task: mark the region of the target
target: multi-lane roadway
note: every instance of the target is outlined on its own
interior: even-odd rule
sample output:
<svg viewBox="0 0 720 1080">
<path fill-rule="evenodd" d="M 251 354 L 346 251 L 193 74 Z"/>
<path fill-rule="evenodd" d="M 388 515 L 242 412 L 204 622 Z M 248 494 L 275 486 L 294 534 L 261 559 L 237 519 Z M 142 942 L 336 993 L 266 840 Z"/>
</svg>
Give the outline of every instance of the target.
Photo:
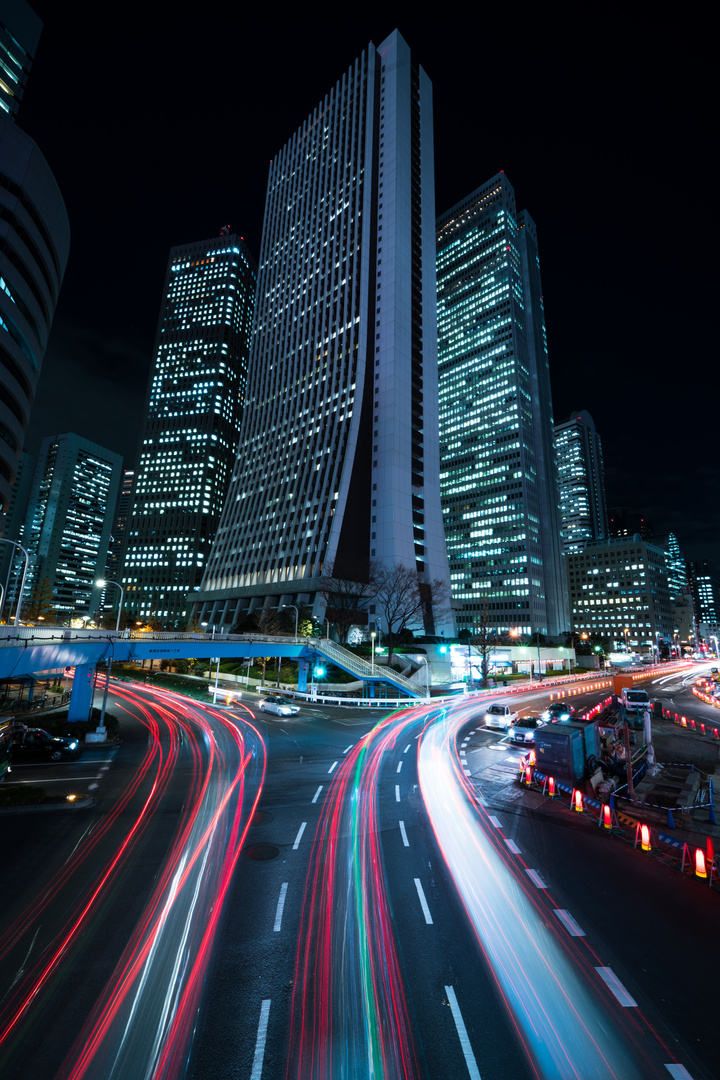
<svg viewBox="0 0 720 1080">
<path fill-rule="evenodd" d="M 716 897 L 582 822 L 528 804 L 515 780 L 520 751 L 478 725 L 481 704 L 415 707 L 378 720 L 359 711 L 303 707 L 297 716 L 284 718 L 182 705 L 178 699 L 123 689 L 124 741 L 110 761 L 101 749 L 69 766 L 77 790 L 95 783 L 96 805 L 86 812 L 8 816 L 0 854 L 16 868 L 16 898 L 2 897 L 3 1076 L 187 1076 L 204 1080 L 298 1078 L 552 1078 L 708 1077 L 714 1075 L 712 970 L 718 956 L 712 936 Z M 678 680 L 652 688 L 682 705 L 689 716 L 696 702 Z M 513 695 L 521 711 L 541 709 L 548 694 Z M 593 704 L 607 689 L 574 698 L 575 707 Z M 137 795 L 125 798 L 139 775 Z"/>
</svg>

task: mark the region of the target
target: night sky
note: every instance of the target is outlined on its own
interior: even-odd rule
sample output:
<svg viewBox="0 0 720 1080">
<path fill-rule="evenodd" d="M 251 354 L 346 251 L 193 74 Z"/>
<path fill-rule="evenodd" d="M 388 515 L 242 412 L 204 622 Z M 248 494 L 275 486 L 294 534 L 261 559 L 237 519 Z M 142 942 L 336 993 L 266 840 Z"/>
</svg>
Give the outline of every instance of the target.
<svg viewBox="0 0 720 1080">
<path fill-rule="evenodd" d="M 129 468 L 134 462 L 169 247 L 215 235 L 224 223 L 242 235 L 258 257 L 268 162 L 370 39 L 377 44 L 397 25 L 434 84 L 437 211 L 443 212 L 503 168 L 515 187 L 518 209 L 526 208 L 537 222 L 556 420 L 584 407 L 591 413 L 604 443 L 608 505 L 641 510 L 657 532 L 675 531 L 687 557 L 720 560 L 717 427 L 718 359 L 712 307 L 717 291 L 711 158 L 714 154 L 712 61 L 700 28 L 653 21 L 657 8 L 568 7 L 563 14 L 527 22 L 521 6 L 472 7 L 437 6 L 430 17 L 387 15 L 387 7 L 365 6 L 357 19 L 338 22 L 338 6 L 303 8 L 311 17 L 287 17 L 275 6 L 201 4 L 182 20 L 170 4 L 141 20 L 142 8 L 33 3 L 45 26 L 18 121 L 38 142 L 59 183 L 71 219 L 71 253 L 26 444 L 34 452 L 44 434 L 72 430 L 122 454 Z"/>
</svg>

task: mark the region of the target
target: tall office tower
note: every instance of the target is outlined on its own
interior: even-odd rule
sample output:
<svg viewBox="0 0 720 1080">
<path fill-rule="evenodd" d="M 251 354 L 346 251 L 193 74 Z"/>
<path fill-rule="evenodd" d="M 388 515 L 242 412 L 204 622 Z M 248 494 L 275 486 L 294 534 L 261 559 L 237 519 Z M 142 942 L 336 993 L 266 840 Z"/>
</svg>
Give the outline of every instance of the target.
<svg viewBox="0 0 720 1080">
<path fill-rule="evenodd" d="M 720 587 L 715 564 L 709 560 L 694 560 L 689 563 L 688 570 L 689 582 L 692 596 L 699 635 L 703 637 L 718 633 L 718 600 L 720 596 Z"/>
<path fill-rule="evenodd" d="M 134 471 L 125 469 L 123 473 L 108 554 L 107 567 L 105 576 L 108 581 L 119 583 L 122 575 L 122 558 L 127 530 L 127 524 L 130 511 L 134 480 Z M 111 587 L 103 591 L 101 606 L 103 610 L 107 611 L 117 607 L 121 595 L 119 589 Z"/>
<path fill-rule="evenodd" d="M 8 507 L 47 341 L 69 252 L 69 227 L 66 209 L 54 178 L 36 143 L 17 126 L 15 119 L 43 24 L 23 0 L 0 0 L 0 534 L 2 530 L 2 516 Z"/>
<path fill-rule="evenodd" d="M 672 599 L 682 595 L 689 587 L 687 568 L 686 562 L 675 534 L 670 533 L 665 535 L 652 538 L 653 542 L 663 547 L 666 554 L 666 563 L 669 593 Z"/>
<path fill-rule="evenodd" d="M 247 408 L 230 492 L 201 591 L 202 619 L 231 625 L 240 615 L 260 605 L 310 604 L 318 615 L 324 611 L 318 580 L 332 568 L 336 576 L 361 580 L 372 560 L 386 569 L 400 565 L 418 574 L 429 595 L 433 580 L 448 582 L 438 483 L 432 88 L 397 30 L 376 49 L 371 43 L 335 85 L 271 163 L 265 214 Z M 428 595 L 424 620 L 427 631 L 452 628 L 451 615 Z"/>
<path fill-rule="evenodd" d="M 571 413 L 567 421 L 555 424 L 555 449 L 558 475 L 563 543 L 565 553 L 581 550 L 584 543 L 590 540 L 605 540 L 608 536 L 608 525 L 604 478 L 604 470 L 601 441 L 590 414 L 582 409 Z"/>
<path fill-rule="evenodd" d="M 170 628 L 185 628 L 192 609 L 187 596 L 198 588 L 215 535 L 228 487 L 245 400 L 248 357 L 257 269 L 244 240 L 224 229 L 219 237 L 172 248 L 164 286 L 146 405 L 146 417 L 140 445 L 131 515 L 128 522 L 123 574 L 126 610 L 141 619 L 153 619 Z"/>
<path fill-rule="evenodd" d="M 10 500 L 5 516 L 3 536 L 3 541 L 13 541 L 23 544 L 23 532 L 36 464 L 36 458 L 23 450 L 18 460 L 16 477 L 11 491 Z M 1 543 L 0 548 L 0 585 L 3 589 L 2 600 L 0 604 L 0 619 L 9 601 L 17 592 L 17 575 L 22 573 L 25 562 L 24 556 L 18 548 L 14 548 L 8 543 Z"/>
<path fill-rule="evenodd" d="M 542 292 L 535 225 L 526 212 L 517 213 L 513 187 L 502 172 L 437 219 L 437 237 L 441 487 L 453 596 L 463 606 L 457 622 L 468 630 L 482 622 L 496 631 L 558 635 L 570 628 L 553 438 L 553 421 Z"/>
<path fill-rule="evenodd" d="M 72 616 L 93 618 L 100 602 L 100 591 L 94 583 L 105 575 L 108 548 L 121 475 L 122 457 L 71 432 L 43 439 L 38 457 L 23 534 L 23 543 L 32 558 L 22 607 L 26 610 L 31 597 L 40 595 L 59 621 Z"/>
</svg>

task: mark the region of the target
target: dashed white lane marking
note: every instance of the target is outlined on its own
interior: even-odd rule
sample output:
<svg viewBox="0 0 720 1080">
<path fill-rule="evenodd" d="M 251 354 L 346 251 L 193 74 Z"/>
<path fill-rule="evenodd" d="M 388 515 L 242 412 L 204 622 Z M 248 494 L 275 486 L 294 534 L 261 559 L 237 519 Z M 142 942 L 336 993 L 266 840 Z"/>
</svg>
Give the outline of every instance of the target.
<svg viewBox="0 0 720 1080">
<path fill-rule="evenodd" d="M 512 853 L 517 855 L 521 854 L 521 851 L 515 842 L 511 839 L 505 837 L 505 842 L 507 846 Z"/>
<path fill-rule="evenodd" d="M 323 789 L 323 785 L 320 785 L 317 790 L 312 800 L 311 801 L 313 804 L 316 803 Z"/>
<path fill-rule="evenodd" d="M 329 774 L 333 772 L 334 768 L 338 765 L 338 761 L 333 762 L 333 763 L 328 771 Z"/>
<path fill-rule="evenodd" d="M 395 796 L 396 802 L 400 803 L 400 790 L 399 785 L 395 785 Z"/>
<path fill-rule="evenodd" d="M 109 766 L 105 765 L 107 766 L 103 766 L 99 769 L 99 773 L 104 773 L 105 771 L 109 771 Z"/>
<path fill-rule="evenodd" d="M 567 929 L 571 936 L 576 937 L 585 937 L 585 933 L 566 909 L 553 909 L 556 915 Z"/>
<path fill-rule="evenodd" d="M 431 925 L 434 923 L 431 915 L 429 909 L 422 886 L 419 878 L 415 878 L 414 880 L 416 888 L 426 923 L 426 924 Z"/>
<path fill-rule="evenodd" d="M 404 821 L 400 820 L 399 825 L 404 846 L 409 848 L 409 841 L 407 837 Z"/>
<path fill-rule="evenodd" d="M 410 750 L 411 744 L 408 744 L 405 748 L 403 752 L 405 754 Z"/>
<path fill-rule="evenodd" d="M 289 883 L 287 882 L 282 883 L 277 906 L 274 924 L 274 931 L 278 933 L 281 929 L 282 919 L 285 901 Z"/>
<path fill-rule="evenodd" d="M 679 1064 L 674 1064 L 665 1064 L 665 1067 L 673 1078 L 673 1080 L 692 1080 L 691 1075 L 683 1065 Z"/>
<path fill-rule="evenodd" d="M 347 754 L 354 744 L 350 744 L 343 752 L 343 755 Z"/>
<path fill-rule="evenodd" d="M 596 970 L 621 1005 L 627 1007 L 636 1007 L 637 1003 L 628 992 L 610 967 L 596 967 Z"/>
<path fill-rule="evenodd" d="M 252 1071 L 250 1080 L 261 1080 L 266 1042 L 269 1013 L 271 1003 L 271 999 L 264 999 L 261 1004 L 261 1008 Z"/>
<path fill-rule="evenodd" d="M 293 850 L 297 850 L 299 846 L 301 839 L 307 824 L 307 822 L 302 822 L 293 845 Z"/>
<path fill-rule="evenodd" d="M 495 828 L 500 829 L 503 827 L 501 822 L 494 816 L 489 816 L 489 820 Z"/>
<path fill-rule="evenodd" d="M 537 888 L 545 889 L 547 886 L 542 879 L 538 873 L 538 872 L 533 869 L 526 868 L 526 872 L 530 878 Z"/>
<path fill-rule="evenodd" d="M 88 790 L 90 791 L 98 788 L 100 786 L 96 783 L 91 783 L 93 784 L 88 785 Z"/>
<path fill-rule="evenodd" d="M 403 762 L 402 763 L 402 759 L 398 764 L 397 769 L 398 774 L 401 771 Z"/>
<path fill-rule="evenodd" d="M 462 757 L 466 757 L 466 751 L 462 749 L 460 751 L 460 756 Z"/>
<path fill-rule="evenodd" d="M 471 1080 L 481 1080 L 481 1078 L 463 1019 L 453 986 L 446 986 L 445 990 L 451 1010 L 468 1071 Z"/>
</svg>

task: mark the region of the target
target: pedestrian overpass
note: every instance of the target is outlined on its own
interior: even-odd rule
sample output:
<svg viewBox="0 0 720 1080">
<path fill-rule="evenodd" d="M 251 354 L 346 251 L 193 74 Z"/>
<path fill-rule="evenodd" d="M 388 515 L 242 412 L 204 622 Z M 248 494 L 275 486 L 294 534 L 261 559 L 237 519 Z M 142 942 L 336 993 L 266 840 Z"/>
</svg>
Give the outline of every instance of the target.
<svg viewBox="0 0 720 1080">
<path fill-rule="evenodd" d="M 97 663 L 131 663 L 138 660 L 235 658 L 252 659 L 277 657 L 296 661 L 299 666 L 298 692 L 307 692 L 310 667 L 319 662 L 331 663 L 363 682 L 363 697 L 375 698 L 382 683 L 394 690 L 394 697 L 423 698 L 428 690 L 388 667 L 369 663 L 327 638 L 233 634 L 189 633 L 156 633 L 136 631 L 76 630 L 63 627 L 26 627 L 0 626 L 0 679 L 38 674 L 71 667 L 75 669 L 68 719 L 72 721 L 87 720 L 90 712 Z"/>
</svg>

